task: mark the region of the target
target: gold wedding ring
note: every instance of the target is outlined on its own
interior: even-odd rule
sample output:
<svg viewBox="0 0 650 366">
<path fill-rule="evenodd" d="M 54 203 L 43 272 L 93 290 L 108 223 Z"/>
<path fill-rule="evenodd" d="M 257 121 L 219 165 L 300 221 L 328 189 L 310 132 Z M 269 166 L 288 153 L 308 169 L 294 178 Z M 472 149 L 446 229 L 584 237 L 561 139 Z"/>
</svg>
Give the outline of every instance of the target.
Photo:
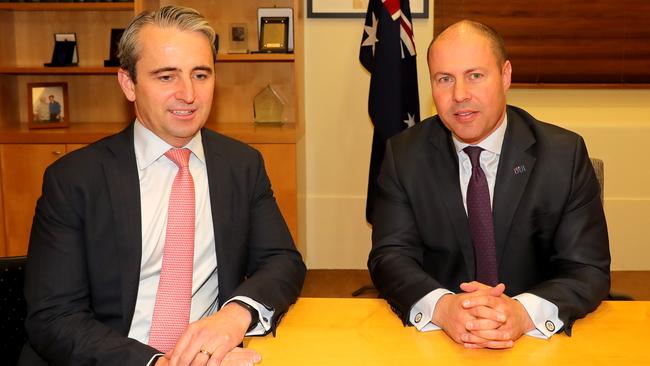
<svg viewBox="0 0 650 366">
<path fill-rule="evenodd" d="M 199 351 L 199 353 L 201 353 L 209 357 L 209 359 L 212 355 L 212 353 L 206 350 L 202 347 Z"/>
</svg>

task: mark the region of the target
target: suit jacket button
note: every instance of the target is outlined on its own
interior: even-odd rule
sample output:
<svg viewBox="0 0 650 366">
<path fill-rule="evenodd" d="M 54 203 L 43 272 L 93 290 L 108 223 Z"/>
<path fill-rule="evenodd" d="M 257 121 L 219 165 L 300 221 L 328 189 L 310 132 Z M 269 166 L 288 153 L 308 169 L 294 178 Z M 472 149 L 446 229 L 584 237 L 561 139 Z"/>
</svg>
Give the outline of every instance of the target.
<svg viewBox="0 0 650 366">
<path fill-rule="evenodd" d="M 546 329 L 550 332 L 554 332 L 555 330 L 555 326 L 553 322 L 549 320 L 548 319 L 545 323 L 545 325 Z"/>
<path fill-rule="evenodd" d="M 415 323 L 419 323 L 422 319 L 422 314 L 423 313 L 419 312 L 415 315 L 414 319 Z"/>
</svg>

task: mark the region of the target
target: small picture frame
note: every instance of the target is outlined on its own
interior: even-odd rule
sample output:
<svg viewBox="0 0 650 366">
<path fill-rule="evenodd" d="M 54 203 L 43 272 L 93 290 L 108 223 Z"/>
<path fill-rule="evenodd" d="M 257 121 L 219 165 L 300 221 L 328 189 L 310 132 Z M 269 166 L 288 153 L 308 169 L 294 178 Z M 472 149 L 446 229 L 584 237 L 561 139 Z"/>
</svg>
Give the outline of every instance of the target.
<svg viewBox="0 0 650 366">
<path fill-rule="evenodd" d="M 246 23 L 233 23 L 229 25 L 229 48 L 228 53 L 235 54 L 248 53 L 248 29 Z"/>
<path fill-rule="evenodd" d="M 39 83 L 27 83 L 28 99 L 28 127 L 31 129 L 48 128 L 60 128 L 69 126 L 69 111 L 67 83 L 63 82 L 43 82 Z"/>
<path fill-rule="evenodd" d="M 75 65 L 79 63 L 78 56 L 78 48 L 77 44 L 76 33 L 55 33 L 54 38 L 55 36 L 55 43 L 60 42 L 72 42 L 74 43 L 73 52 L 71 63 L 71 64 Z"/>
<path fill-rule="evenodd" d="M 273 53 L 288 53 L 288 43 L 289 17 L 262 17 L 261 22 L 259 48 L 260 52 Z"/>
<path fill-rule="evenodd" d="M 114 67 L 119 66 L 119 60 L 117 56 L 118 52 L 118 46 L 121 38 L 125 30 L 126 29 L 120 28 L 112 28 L 111 31 L 109 50 L 109 58 L 106 60 L 104 60 L 104 67 Z"/>
<path fill-rule="evenodd" d="M 76 33 L 54 33 L 54 47 L 52 55 L 51 62 L 43 64 L 47 67 L 77 66 L 79 61 L 78 56 Z"/>
</svg>

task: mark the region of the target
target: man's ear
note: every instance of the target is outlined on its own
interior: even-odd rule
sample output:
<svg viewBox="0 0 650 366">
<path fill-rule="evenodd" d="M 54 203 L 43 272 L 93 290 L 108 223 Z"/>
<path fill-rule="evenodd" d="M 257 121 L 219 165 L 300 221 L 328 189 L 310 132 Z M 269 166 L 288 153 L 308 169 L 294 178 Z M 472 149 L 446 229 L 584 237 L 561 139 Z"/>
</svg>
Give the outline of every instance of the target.
<svg viewBox="0 0 650 366">
<path fill-rule="evenodd" d="M 511 84 L 512 66 L 509 60 L 506 60 L 503 66 L 502 71 L 502 78 L 504 91 L 507 91 L 510 87 Z"/>
<path fill-rule="evenodd" d="M 118 71 L 118 81 L 122 90 L 126 97 L 130 102 L 134 102 L 136 98 L 135 93 L 135 84 L 132 80 L 128 72 L 121 68 Z"/>
</svg>

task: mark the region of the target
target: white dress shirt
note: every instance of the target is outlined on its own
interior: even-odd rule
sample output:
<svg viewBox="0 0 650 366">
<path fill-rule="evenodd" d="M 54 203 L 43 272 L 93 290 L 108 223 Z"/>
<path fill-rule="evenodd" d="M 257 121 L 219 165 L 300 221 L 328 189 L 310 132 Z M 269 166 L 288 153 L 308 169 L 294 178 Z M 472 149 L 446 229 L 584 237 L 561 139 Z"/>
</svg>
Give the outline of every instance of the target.
<svg viewBox="0 0 650 366">
<path fill-rule="evenodd" d="M 166 233 L 167 213 L 172 184 L 178 170 L 178 166 L 164 155 L 172 147 L 136 120 L 134 127 L 134 144 L 140 187 L 141 218 L 142 228 L 142 252 L 139 284 L 135 310 L 128 336 L 147 345 L 162 265 L 162 259 Z M 218 290 L 217 261 L 205 157 L 200 130 L 185 147 L 191 150 L 189 166 L 195 186 L 196 218 L 190 323 L 215 313 L 219 309 Z M 251 335 L 262 334 L 271 327 L 268 321 L 274 313 L 248 297 L 236 297 L 257 309 L 260 315 L 258 326 L 247 334 Z"/>
<path fill-rule="evenodd" d="M 536 328 L 526 334 L 532 336 L 547 339 L 555 333 L 563 326 L 563 322 L 558 318 L 559 310 L 556 305 L 538 296 L 528 293 L 523 293 L 512 298 L 520 301 L 528 313 Z M 503 122 L 495 131 L 477 145 L 485 150 L 480 155 L 479 162 L 488 182 L 491 206 L 493 202 L 494 189 L 501 150 L 507 126 L 507 115 L 505 115 Z M 438 301 L 443 295 L 454 293 L 446 289 L 441 288 L 433 291 L 426 295 L 413 306 L 409 314 L 409 320 L 421 332 L 441 329 L 430 321 Z M 472 166 L 469 156 L 462 150 L 470 145 L 461 141 L 454 135 L 452 137 L 458 157 L 459 165 L 459 179 L 464 207 L 467 213 L 466 195 L 469 182 L 472 172 Z"/>
</svg>

